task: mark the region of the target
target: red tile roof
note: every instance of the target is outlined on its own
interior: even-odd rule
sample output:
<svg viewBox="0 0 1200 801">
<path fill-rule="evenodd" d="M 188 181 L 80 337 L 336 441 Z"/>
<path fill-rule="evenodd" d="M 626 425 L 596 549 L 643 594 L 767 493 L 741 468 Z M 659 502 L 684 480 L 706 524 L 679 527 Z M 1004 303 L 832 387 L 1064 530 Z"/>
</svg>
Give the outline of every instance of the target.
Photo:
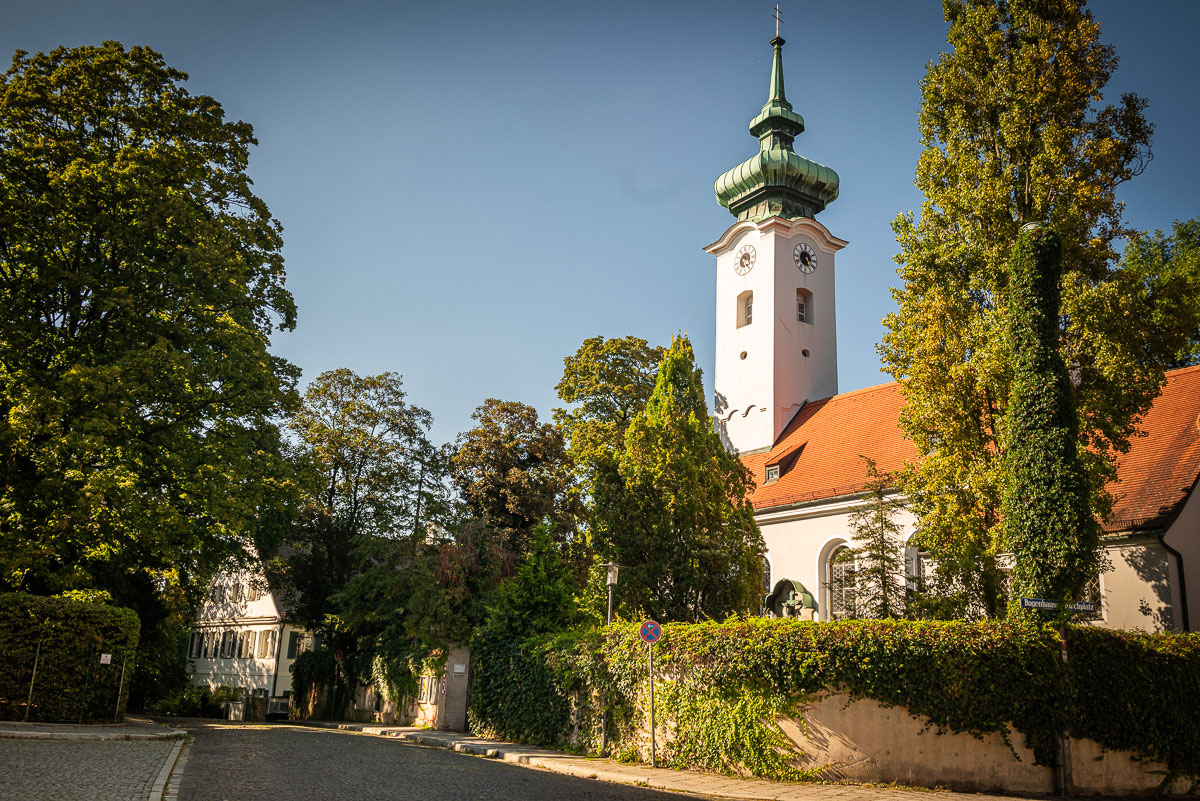
<svg viewBox="0 0 1200 801">
<path fill-rule="evenodd" d="M 742 459 L 759 484 L 751 498 L 757 510 L 852 493 L 861 489 L 865 479 L 865 467 L 859 455 L 874 459 L 880 472 L 898 470 L 905 460 L 914 458 L 916 453 L 912 443 L 903 437 L 898 425 L 898 417 L 904 401 L 899 384 L 888 383 L 805 404 L 781 434 L 771 451 L 746 456 Z M 779 481 L 764 485 L 765 465 L 782 461 Z"/>
<path fill-rule="evenodd" d="M 1108 531 L 1168 526 L 1178 514 L 1200 475 L 1200 366 L 1171 371 L 1167 375 L 1167 384 L 1139 425 L 1146 434 L 1132 440 L 1130 451 L 1118 460 L 1118 480 L 1108 487 L 1117 500 L 1105 527 Z"/>
<path fill-rule="evenodd" d="M 917 454 L 911 442 L 903 438 L 897 420 L 904 401 L 899 384 L 892 382 L 805 404 L 785 429 L 773 449 L 742 458 L 759 485 L 751 497 L 754 507 L 761 510 L 860 492 L 866 476 L 860 454 L 874 459 L 881 472 L 896 470 Z M 1168 372 L 1166 386 L 1138 427 L 1148 433 L 1132 440 L 1130 452 L 1118 460 L 1119 480 L 1109 487 L 1118 500 L 1105 529 L 1120 530 L 1165 526 L 1171 522 L 1200 476 L 1200 366 Z M 781 464 L 780 480 L 763 484 L 767 464 Z"/>
</svg>

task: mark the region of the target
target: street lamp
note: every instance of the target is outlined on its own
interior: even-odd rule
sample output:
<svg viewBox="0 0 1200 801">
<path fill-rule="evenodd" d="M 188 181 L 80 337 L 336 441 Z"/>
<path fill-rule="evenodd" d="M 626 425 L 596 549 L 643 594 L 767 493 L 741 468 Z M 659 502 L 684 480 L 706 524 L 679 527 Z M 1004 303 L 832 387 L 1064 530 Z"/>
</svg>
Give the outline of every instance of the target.
<svg viewBox="0 0 1200 801">
<path fill-rule="evenodd" d="M 607 574 L 608 602 L 606 625 L 611 624 L 613 615 L 614 597 L 614 589 L 618 582 L 618 577 L 620 566 L 615 563 L 606 563 L 600 566 L 606 568 Z"/>
<path fill-rule="evenodd" d="M 615 563 L 611 562 L 600 565 L 607 570 L 606 580 L 608 592 L 608 603 L 606 624 L 611 626 L 613 611 L 615 586 L 617 585 L 620 566 Z M 605 755 L 607 744 L 607 732 L 608 710 L 606 704 L 602 716 L 602 726 L 600 752 L 601 758 Z"/>
</svg>

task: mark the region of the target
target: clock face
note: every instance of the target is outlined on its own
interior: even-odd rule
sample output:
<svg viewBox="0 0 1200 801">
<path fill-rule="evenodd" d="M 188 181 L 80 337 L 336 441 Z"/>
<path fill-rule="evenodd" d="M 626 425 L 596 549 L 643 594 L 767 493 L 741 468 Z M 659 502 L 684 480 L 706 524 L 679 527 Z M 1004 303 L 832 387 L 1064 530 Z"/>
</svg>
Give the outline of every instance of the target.
<svg viewBox="0 0 1200 801">
<path fill-rule="evenodd" d="M 817 266 L 817 254 L 807 243 L 799 243 L 794 250 L 794 259 L 797 267 L 805 274 L 810 274 L 814 272 Z"/>
<path fill-rule="evenodd" d="M 737 274 L 741 275 L 745 275 L 753 268 L 756 257 L 756 251 L 752 245 L 745 245 L 737 252 L 734 263 Z"/>
</svg>

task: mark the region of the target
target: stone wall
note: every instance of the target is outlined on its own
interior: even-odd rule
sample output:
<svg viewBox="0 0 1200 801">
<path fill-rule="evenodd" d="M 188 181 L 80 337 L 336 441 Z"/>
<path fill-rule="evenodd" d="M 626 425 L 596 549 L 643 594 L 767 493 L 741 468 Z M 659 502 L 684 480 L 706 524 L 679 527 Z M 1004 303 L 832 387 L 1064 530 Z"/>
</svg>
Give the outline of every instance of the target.
<svg viewBox="0 0 1200 801">
<path fill-rule="evenodd" d="M 978 738 L 962 733 L 936 733 L 901 707 L 884 707 L 869 699 L 847 703 L 847 696 L 834 693 L 816 698 L 803 708 L 803 721 L 781 721 L 782 728 L 796 746 L 798 767 L 822 769 L 822 777 L 834 780 L 894 783 L 969 791 L 1016 793 L 1053 793 L 1057 788 L 1052 767 L 1035 765 L 1032 752 L 1025 747 L 1019 732 L 1010 734 L 1011 749 L 997 733 Z M 1092 740 L 1072 740 L 1069 747 L 1071 792 L 1081 795 L 1142 795 L 1156 788 L 1163 779 L 1165 765 L 1138 763 L 1129 752 L 1104 751 Z M 1170 789 L 1182 793 L 1187 789 L 1180 784 Z"/>
</svg>

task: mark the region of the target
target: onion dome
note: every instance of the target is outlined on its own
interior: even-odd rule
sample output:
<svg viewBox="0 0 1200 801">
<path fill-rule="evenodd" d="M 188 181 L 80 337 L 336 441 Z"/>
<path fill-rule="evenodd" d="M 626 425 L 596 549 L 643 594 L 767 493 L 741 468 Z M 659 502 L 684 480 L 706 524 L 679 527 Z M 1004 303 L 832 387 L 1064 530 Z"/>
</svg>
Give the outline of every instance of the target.
<svg viewBox="0 0 1200 801">
<path fill-rule="evenodd" d="M 761 141 L 759 153 L 721 175 L 715 182 L 714 188 L 717 200 L 739 220 L 759 220 L 774 216 L 788 218 L 813 217 L 839 196 L 839 178 L 834 170 L 797 155 L 793 149 L 794 138 L 805 130 L 804 118 L 794 111 L 785 94 L 781 51 L 785 40 L 777 35 L 770 43 L 774 48 L 769 100 L 749 124 L 749 131 Z"/>
</svg>

